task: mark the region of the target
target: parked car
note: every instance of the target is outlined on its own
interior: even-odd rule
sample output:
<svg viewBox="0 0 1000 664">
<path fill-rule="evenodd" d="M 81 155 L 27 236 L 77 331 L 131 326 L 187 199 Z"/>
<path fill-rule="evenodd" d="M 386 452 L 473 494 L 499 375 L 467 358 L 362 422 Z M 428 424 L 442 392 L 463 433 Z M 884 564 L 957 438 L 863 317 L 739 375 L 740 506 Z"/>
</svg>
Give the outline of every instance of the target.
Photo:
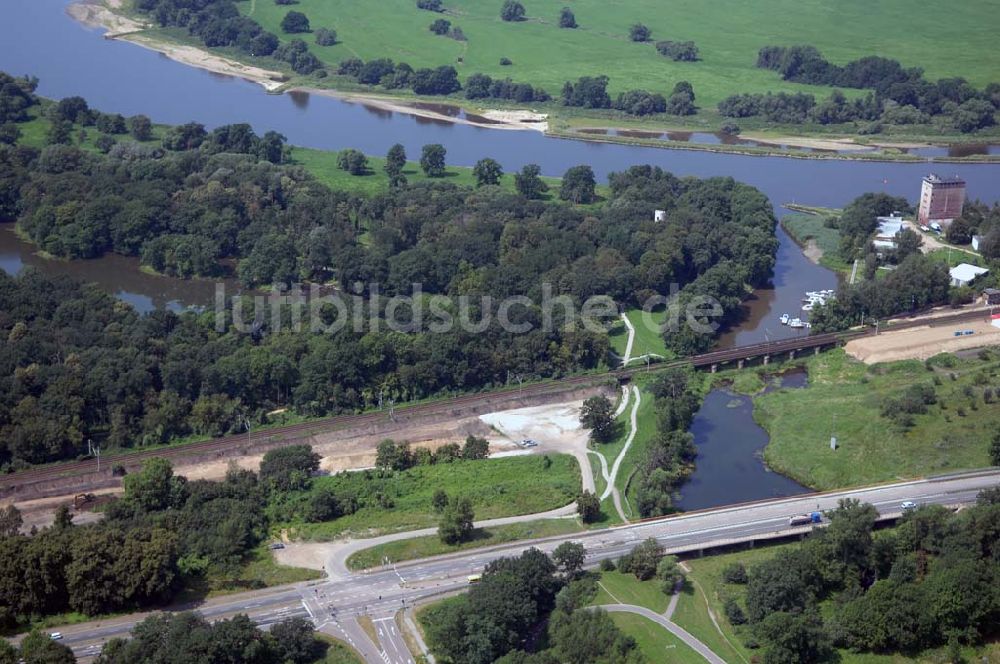
<svg viewBox="0 0 1000 664">
<path fill-rule="evenodd" d="M 917 504 L 912 501 L 904 501 L 901 505 L 901 510 L 904 512 L 908 512 L 917 509 Z"/>
<path fill-rule="evenodd" d="M 519 445 L 524 448 L 535 447 L 539 444 L 531 439 L 525 439 L 520 441 Z"/>
<path fill-rule="evenodd" d="M 54 632 L 49 635 L 51 640 L 61 640 L 63 637 L 61 633 L 59 632 Z"/>
</svg>

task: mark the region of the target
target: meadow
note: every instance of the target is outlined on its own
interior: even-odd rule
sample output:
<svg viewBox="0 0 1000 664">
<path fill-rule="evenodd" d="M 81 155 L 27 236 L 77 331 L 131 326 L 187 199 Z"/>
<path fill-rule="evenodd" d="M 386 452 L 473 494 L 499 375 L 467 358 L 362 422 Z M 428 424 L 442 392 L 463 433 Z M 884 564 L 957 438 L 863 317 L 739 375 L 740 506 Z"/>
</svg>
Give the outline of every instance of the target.
<svg viewBox="0 0 1000 664">
<path fill-rule="evenodd" d="M 699 106 L 713 106 L 721 99 L 736 92 L 803 91 L 824 94 L 825 88 L 782 82 L 776 73 L 755 68 L 756 52 L 765 45 L 809 44 L 815 46 L 831 61 L 839 64 L 872 54 L 898 59 L 906 67 L 922 67 L 930 79 L 961 76 L 980 87 L 999 78 L 1000 50 L 994 48 L 994 24 L 983 18 L 1000 14 L 999 0 L 965 0 L 947 5 L 947 21 L 936 10 L 916 10 L 909 0 L 884 0 L 876 4 L 859 0 L 847 0 L 833 4 L 819 0 L 761 0 L 751 3 L 732 0 L 705 3 L 694 0 L 577 0 L 571 4 L 579 28 L 559 29 L 558 17 L 565 0 L 523 0 L 527 16 L 524 22 L 502 22 L 499 16 L 501 0 L 445 0 L 443 15 L 417 9 L 414 0 L 385 0 L 379 3 L 361 3 L 348 0 L 301 0 L 292 7 L 275 5 L 273 0 L 253 0 L 240 4 L 243 11 L 286 41 L 294 36 L 281 33 L 280 22 L 290 8 L 308 15 L 313 30 L 323 27 L 337 30 L 338 44 L 310 49 L 324 62 L 332 65 L 351 57 L 366 59 L 385 57 L 410 63 L 414 68 L 455 64 L 461 79 L 478 72 L 539 85 L 556 97 L 565 81 L 588 75 L 608 75 L 612 94 L 636 87 L 667 93 L 679 79 L 693 83 Z M 701 54 L 698 62 L 675 62 L 658 54 L 652 43 L 633 43 L 628 38 L 629 25 L 640 22 L 652 30 L 651 40 L 695 41 Z M 464 32 L 467 42 L 433 34 L 427 28 L 435 18 L 445 18 Z M 499 66 L 502 56 L 512 60 L 511 66 Z"/>
<path fill-rule="evenodd" d="M 799 213 L 787 214 L 781 218 L 780 222 L 782 226 L 800 246 L 804 247 L 811 241 L 815 242 L 816 248 L 823 253 L 817 261 L 820 265 L 839 272 L 850 272 L 851 264 L 843 260 L 840 255 L 840 234 L 837 228 L 828 226 L 826 222 L 830 217 L 839 214 L 839 210 L 813 213 Z"/>
<path fill-rule="evenodd" d="M 352 495 L 360 498 L 381 495 L 388 499 L 388 506 L 380 507 L 377 500 L 366 500 L 358 511 L 327 522 L 289 524 L 291 534 L 306 540 L 324 541 L 343 535 L 368 536 L 436 526 L 441 516 L 433 507 L 433 494 L 441 488 L 451 497 L 463 496 L 471 499 L 476 520 L 531 514 L 561 507 L 572 502 L 581 488 L 580 471 L 577 461 L 570 455 L 548 454 L 509 457 L 476 461 L 461 461 L 418 466 L 381 477 L 376 472 L 362 471 L 315 478 L 311 492 L 333 489 L 338 495 Z M 308 491 L 288 497 L 292 502 L 308 500 Z"/>
<path fill-rule="evenodd" d="M 992 390 L 1000 383 L 1000 362 L 995 352 L 983 351 L 985 359 L 974 357 L 961 359 L 951 355 L 938 356 L 928 363 L 907 361 L 868 366 L 852 359 L 839 349 L 806 360 L 809 379 L 807 388 L 775 391 L 755 397 L 754 417 L 771 435 L 763 456 L 770 467 L 820 491 L 989 466 L 988 449 L 1000 423 L 1000 405 L 994 397 L 984 398 L 987 387 Z M 926 413 L 913 415 L 913 426 L 904 429 L 882 415 L 882 406 L 886 399 L 899 397 L 909 386 L 930 385 L 936 394 L 936 403 L 928 405 Z M 832 452 L 829 445 L 830 435 L 837 436 L 839 448 Z"/>
</svg>

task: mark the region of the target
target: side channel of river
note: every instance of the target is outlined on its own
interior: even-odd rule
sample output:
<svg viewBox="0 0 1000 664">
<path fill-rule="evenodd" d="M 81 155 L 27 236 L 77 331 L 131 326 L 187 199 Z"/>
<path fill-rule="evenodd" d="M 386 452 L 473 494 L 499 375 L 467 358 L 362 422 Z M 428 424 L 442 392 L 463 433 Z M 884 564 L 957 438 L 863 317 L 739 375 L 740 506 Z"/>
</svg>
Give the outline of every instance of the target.
<svg viewBox="0 0 1000 664">
<path fill-rule="evenodd" d="M 712 390 L 706 397 L 690 428 L 697 449 L 696 470 L 687 483 L 682 486 L 677 506 L 684 510 L 703 509 L 749 501 L 790 496 L 811 492 L 812 490 L 768 468 L 762 458 L 763 451 L 769 441 L 768 433 L 753 420 L 753 400 L 749 396 L 737 394 L 723 387 Z M 802 389 L 808 384 L 805 371 L 792 371 L 775 377 L 767 389 Z"/>
</svg>

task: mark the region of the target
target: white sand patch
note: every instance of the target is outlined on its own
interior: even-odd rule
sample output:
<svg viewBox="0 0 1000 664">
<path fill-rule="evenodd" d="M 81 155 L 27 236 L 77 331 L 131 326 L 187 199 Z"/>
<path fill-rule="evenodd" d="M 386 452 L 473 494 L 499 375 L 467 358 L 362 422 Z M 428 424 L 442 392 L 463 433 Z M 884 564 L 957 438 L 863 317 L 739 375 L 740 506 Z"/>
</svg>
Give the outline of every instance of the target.
<svg viewBox="0 0 1000 664">
<path fill-rule="evenodd" d="M 512 440 L 530 438 L 543 442 L 554 439 L 562 440 L 568 437 L 574 437 L 581 432 L 582 427 L 579 420 L 582 401 L 517 409 L 480 415 L 480 420 L 503 434 Z"/>
</svg>

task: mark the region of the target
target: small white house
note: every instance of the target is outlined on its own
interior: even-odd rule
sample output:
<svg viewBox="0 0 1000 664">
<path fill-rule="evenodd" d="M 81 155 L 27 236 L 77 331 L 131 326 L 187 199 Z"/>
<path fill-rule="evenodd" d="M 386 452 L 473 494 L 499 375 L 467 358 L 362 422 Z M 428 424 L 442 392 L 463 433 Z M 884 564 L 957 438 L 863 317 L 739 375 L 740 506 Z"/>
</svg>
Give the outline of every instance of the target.
<svg viewBox="0 0 1000 664">
<path fill-rule="evenodd" d="M 896 212 L 889 216 L 883 216 L 877 217 L 878 227 L 876 234 L 878 238 L 894 238 L 901 232 L 904 227 L 904 218 Z"/>
<path fill-rule="evenodd" d="M 949 271 L 952 286 L 957 287 L 967 286 L 973 282 L 977 277 L 987 274 L 989 270 L 984 268 L 965 263 L 961 263 Z"/>
<path fill-rule="evenodd" d="M 665 210 L 654 210 L 654 222 L 665 222 L 667 219 L 667 215 Z"/>
<path fill-rule="evenodd" d="M 897 237 L 906 225 L 902 216 L 895 212 L 891 215 L 886 217 L 877 217 L 878 226 L 873 243 L 874 247 L 878 250 L 891 250 L 896 248 L 897 244 Z"/>
<path fill-rule="evenodd" d="M 981 235 L 973 235 L 971 242 L 972 249 L 975 251 L 979 251 L 979 247 L 981 239 Z"/>
</svg>

